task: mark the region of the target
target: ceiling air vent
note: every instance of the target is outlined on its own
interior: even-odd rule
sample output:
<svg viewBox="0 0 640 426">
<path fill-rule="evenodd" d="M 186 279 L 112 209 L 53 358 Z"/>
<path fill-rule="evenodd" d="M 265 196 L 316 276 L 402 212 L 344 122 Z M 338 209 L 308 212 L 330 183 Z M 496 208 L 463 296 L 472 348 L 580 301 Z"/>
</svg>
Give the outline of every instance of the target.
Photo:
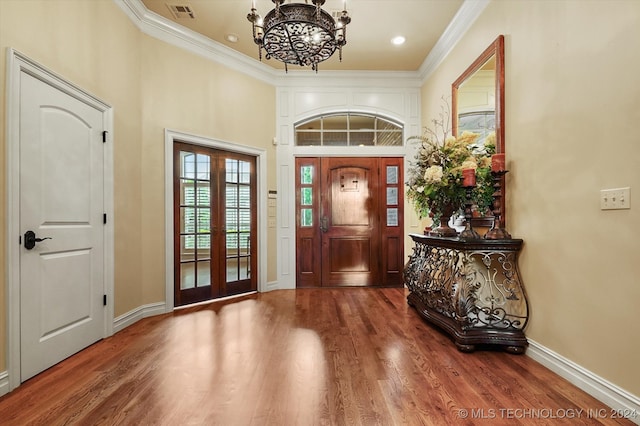
<svg viewBox="0 0 640 426">
<path fill-rule="evenodd" d="M 175 19 L 196 19 L 192 8 L 190 5 L 167 4 L 167 6 L 171 12 Z"/>
</svg>

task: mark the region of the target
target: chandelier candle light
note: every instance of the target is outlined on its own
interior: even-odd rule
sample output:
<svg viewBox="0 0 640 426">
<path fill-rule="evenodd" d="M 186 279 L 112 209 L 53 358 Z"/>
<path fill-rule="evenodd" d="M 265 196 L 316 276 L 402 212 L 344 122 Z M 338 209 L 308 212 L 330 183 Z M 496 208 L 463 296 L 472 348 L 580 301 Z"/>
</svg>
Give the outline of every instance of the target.
<svg viewBox="0 0 640 426">
<path fill-rule="evenodd" d="M 318 63 L 329 59 L 335 51 L 339 51 L 340 62 L 342 59 L 342 48 L 346 43 L 346 27 L 351 21 L 346 8 L 346 0 L 343 1 L 343 9 L 337 21 L 327 12 L 321 9 L 326 0 L 312 0 L 313 5 L 305 3 L 285 3 L 285 0 L 272 0 L 276 7 L 268 12 L 264 19 L 256 11 L 256 0 L 252 0 L 251 12 L 247 15 L 247 19 L 252 23 L 254 41 L 258 46 L 260 60 L 262 60 L 262 49 L 264 49 L 266 59 L 274 58 L 284 63 L 287 72 L 287 65 L 311 66 L 312 70 L 318 72 Z"/>
</svg>

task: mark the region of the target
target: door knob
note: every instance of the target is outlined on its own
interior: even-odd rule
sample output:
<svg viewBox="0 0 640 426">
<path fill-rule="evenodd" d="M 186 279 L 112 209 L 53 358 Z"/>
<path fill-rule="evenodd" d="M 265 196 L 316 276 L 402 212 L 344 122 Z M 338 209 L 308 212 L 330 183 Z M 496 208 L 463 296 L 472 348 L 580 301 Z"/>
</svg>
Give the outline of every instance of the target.
<svg viewBox="0 0 640 426">
<path fill-rule="evenodd" d="M 34 248 L 37 242 L 41 242 L 48 239 L 52 239 L 51 237 L 37 238 L 35 232 L 29 230 L 25 232 L 24 237 L 24 245 L 27 250 L 30 250 Z"/>
</svg>

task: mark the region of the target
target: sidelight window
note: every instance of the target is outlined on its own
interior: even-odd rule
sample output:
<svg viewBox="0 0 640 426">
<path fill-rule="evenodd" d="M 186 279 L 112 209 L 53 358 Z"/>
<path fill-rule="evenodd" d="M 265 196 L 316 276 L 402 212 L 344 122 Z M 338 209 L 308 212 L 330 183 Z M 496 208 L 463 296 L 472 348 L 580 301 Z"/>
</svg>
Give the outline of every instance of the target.
<svg viewBox="0 0 640 426">
<path fill-rule="evenodd" d="M 313 209 L 313 200 L 314 196 L 313 192 L 314 188 L 313 189 L 314 166 L 310 165 L 306 165 L 301 167 L 300 168 L 300 203 L 300 226 L 305 227 L 310 227 L 314 226 Z"/>
</svg>

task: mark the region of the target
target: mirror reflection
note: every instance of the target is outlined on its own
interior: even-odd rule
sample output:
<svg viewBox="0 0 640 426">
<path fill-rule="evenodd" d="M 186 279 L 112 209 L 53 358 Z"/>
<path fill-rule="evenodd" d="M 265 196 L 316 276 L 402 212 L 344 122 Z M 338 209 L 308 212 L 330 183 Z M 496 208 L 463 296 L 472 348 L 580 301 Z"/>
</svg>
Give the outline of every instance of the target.
<svg viewBox="0 0 640 426">
<path fill-rule="evenodd" d="M 495 62 L 495 56 L 492 56 L 483 66 L 461 84 L 458 89 L 457 98 L 457 115 L 458 121 L 457 134 L 468 131 L 478 134 L 477 144 L 483 145 L 486 139 L 490 134 L 495 132 Z"/>
<path fill-rule="evenodd" d="M 480 134 L 478 141 L 482 142 L 493 133 L 495 134 L 497 152 L 504 152 L 504 134 L 503 130 L 504 118 L 504 37 L 500 35 L 461 75 L 452 85 L 452 131 L 455 136 L 466 130 Z"/>
</svg>

